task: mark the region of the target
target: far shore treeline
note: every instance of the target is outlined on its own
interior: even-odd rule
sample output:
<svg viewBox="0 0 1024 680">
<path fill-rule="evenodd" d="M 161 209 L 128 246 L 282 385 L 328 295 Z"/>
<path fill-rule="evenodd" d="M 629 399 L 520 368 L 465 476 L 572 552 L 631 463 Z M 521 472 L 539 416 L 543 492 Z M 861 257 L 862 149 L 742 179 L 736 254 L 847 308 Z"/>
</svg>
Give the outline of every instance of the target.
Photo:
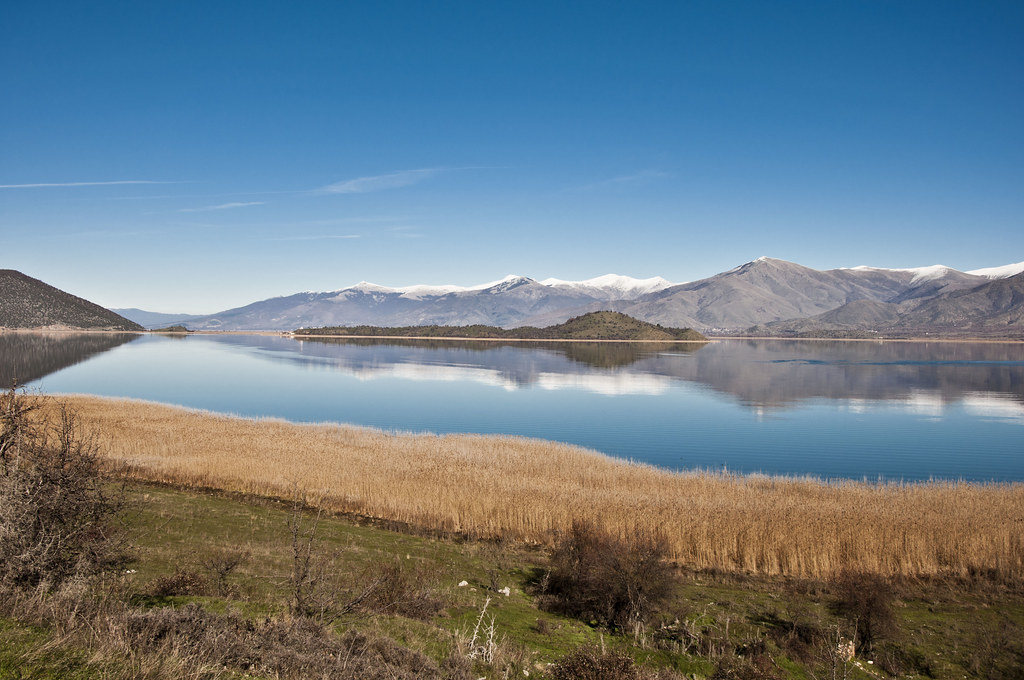
<svg viewBox="0 0 1024 680">
<path fill-rule="evenodd" d="M 394 327 L 382 327 L 365 325 L 346 327 L 301 328 L 295 331 L 296 335 L 342 336 L 422 337 L 437 338 L 484 338 L 538 340 L 613 340 L 630 341 L 649 340 L 699 342 L 706 342 L 707 338 L 697 331 L 687 328 L 671 328 L 645 322 L 618 312 L 600 311 L 577 316 L 563 323 L 542 328 L 527 326 L 509 329 L 485 325 L 449 326 L 437 325 Z"/>
</svg>

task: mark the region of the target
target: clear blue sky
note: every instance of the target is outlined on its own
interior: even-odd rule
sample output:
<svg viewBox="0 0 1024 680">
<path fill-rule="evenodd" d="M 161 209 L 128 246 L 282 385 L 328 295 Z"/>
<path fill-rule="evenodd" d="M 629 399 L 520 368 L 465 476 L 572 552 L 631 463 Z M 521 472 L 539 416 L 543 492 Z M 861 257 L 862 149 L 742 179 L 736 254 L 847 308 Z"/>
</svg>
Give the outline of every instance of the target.
<svg viewBox="0 0 1024 680">
<path fill-rule="evenodd" d="M 475 284 L 513 274 L 581 280 L 610 272 L 682 281 L 703 278 L 765 254 L 814 267 L 947 265 L 964 270 L 1024 261 L 1024 2 L 915 1 L 801 2 L 344 2 L 76 2 L 3 2 L 0 22 L 0 267 L 13 268 L 109 307 L 204 313 L 303 290 L 334 290 L 365 279 L 390 286 L 429 283 Z"/>
</svg>

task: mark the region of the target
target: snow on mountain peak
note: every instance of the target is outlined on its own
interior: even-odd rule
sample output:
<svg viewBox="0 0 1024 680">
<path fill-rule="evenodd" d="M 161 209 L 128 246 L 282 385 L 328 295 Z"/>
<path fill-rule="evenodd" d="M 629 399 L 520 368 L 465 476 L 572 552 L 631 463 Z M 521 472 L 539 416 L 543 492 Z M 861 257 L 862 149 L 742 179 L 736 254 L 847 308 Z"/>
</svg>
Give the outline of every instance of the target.
<svg viewBox="0 0 1024 680">
<path fill-rule="evenodd" d="M 913 274 L 910 284 L 915 285 L 940 278 L 951 272 L 956 272 L 953 268 L 943 265 L 936 265 L 913 268 L 885 268 L 862 265 L 850 268 L 849 269 L 853 271 L 878 271 L 905 272 Z"/>
<path fill-rule="evenodd" d="M 628 296 L 636 296 L 661 290 L 676 285 L 661 277 L 655 277 L 644 279 L 640 279 L 614 274 L 605 275 L 582 281 L 569 281 L 551 278 L 538 282 L 544 285 L 554 287 L 563 287 L 586 291 L 598 290 L 607 293 Z"/>
<path fill-rule="evenodd" d="M 995 267 L 978 269 L 966 272 L 968 274 L 985 277 L 991 279 L 1007 278 L 1024 272 L 1024 261 L 1018 263 Z"/>
<path fill-rule="evenodd" d="M 552 278 L 537 282 L 544 286 L 575 290 L 603 299 L 630 299 L 678 285 L 659 276 L 643 279 L 615 274 L 607 274 L 590 279 L 579 281 L 570 281 Z M 382 294 L 397 294 L 408 299 L 419 299 L 456 293 L 475 292 L 498 288 L 505 290 L 534 280 L 519 275 L 511 274 L 501 279 L 471 286 L 421 284 L 406 286 L 384 286 L 364 281 L 334 292 L 343 298 L 346 293 Z"/>
<path fill-rule="evenodd" d="M 366 293 L 399 294 L 403 297 L 410 299 L 420 299 L 426 297 L 448 295 L 446 294 L 483 290 L 515 282 L 525 281 L 529 279 L 516 275 L 509 275 L 500 280 L 472 286 L 418 284 L 409 286 L 393 287 L 383 286 L 365 281 L 361 281 L 354 285 L 334 292 L 341 294 L 352 291 Z"/>
<path fill-rule="evenodd" d="M 907 271 L 914 272 L 914 276 L 911 281 L 911 285 L 922 283 L 940 278 L 949 272 L 954 270 L 950 267 L 942 265 L 934 265 L 930 266 L 905 270 Z"/>
<path fill-rule="evenodd" d="M 394 289 L 376 284 L 366 281 L 360 281 L 360 282 L 350 287 L 342 290 L 353 290 L 370 293 L 377 292 L 392 292 Z"/>
</svg>

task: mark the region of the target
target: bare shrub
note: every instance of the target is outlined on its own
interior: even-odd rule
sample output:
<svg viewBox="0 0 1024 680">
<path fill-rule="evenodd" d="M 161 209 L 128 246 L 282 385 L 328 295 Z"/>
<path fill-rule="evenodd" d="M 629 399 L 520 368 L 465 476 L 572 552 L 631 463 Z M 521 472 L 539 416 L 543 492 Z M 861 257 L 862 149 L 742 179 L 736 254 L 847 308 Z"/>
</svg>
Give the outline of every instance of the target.
<svg viewBox="0 0 1024 680">
<path fill-rule="evenodd" d="M 306 521 L 305 514 L 309 508 L 306 497 L 293 488 L 292 510 L 288 519 L 288 529 L 290 534 L 292 551 L 292 566 L 289 582 L 289 609 L 294 616 L 317 616 L 322 622 L 335 605 L 335 599 L 326 587 L 326 581 L 328 566 L 326 557 L 315 549 L 316 534 L 323 514 L 323 509 L 317 509 L 311 520 Z"/>
<path fill-rule="evenodd" d="M 745 655 L 725 655 L 719 662 L 715 671 L 711 676 L 711 680 L 778 680 L 784 677 L 768 655 L 764 653 Z"/>
<path fill-rule="evenodd" d="M 630 540 L 620 538 L 600 529 L 590 522 L 576 521 L 569 532 L 558 542 L 550 558 L 550 577 L 546 583 L 550 608 L 567 615 L 619 629 L 635 628 L 645 623 L 658 606 L 668 598 L 673 582 L 671 568 L 665 560 L 667 552 L 666 544 L 661 538 L 639 536 Z"/>
<path fill-rule="evenodd" d="M 977 675 L 996 680 L 1020 680 L 1024 675 L 1024 637 L 1020 634 L 1021 626 L 1005 613 L 1000 616 L 1000 625 L 996 631 L 979 631 L 969 637 L 965 655 L 965 666 Z"/>
<path fill-rule="evenodd" d="M 202 595 L 208 593 L 208 582 L 203 576 L 194 570 L 178 567 L 173 574 L 157 577 L 151 582 L 148 589 L 151 594 L 157 597 L 185 596 Z"/>
<path fill-rule="evenodd" d="M 880 576 L 866 572 L 844 571 L 837 576 L 833 584 L 836 597 L 834 604 L 835 611 L 852 623 L 855 629 L 855 641 L 858 652 L 870 656 L 879 640 L 892 637 L 897 633 L 897 621 L 893 606 L 895 597 L 892 587 L 886 579 Z"/>
<path fill-rule="evenodd" d="M 436 595 L 436 585 L 429 571 L 419 564 L 411 564 L 397 557 L 390 562 L 373 567 L 374 575 L 363 590 L 365 594 L 360 599 L 359 606 L 362 610 L 376 613 L 393 614 L 421 620 L 429 619 L 444 609 L 445 601 Z"/>
<path fill-rule="evenodd" d="M 548 668 L 548 673 L 552 680 L 679 680 L 684 676 L 667 669 L 649 669 L 635 665 L 633 659 L 627 655 L 593 646 L 583 646 L 563 657 Z"/>
<path fill-rule="evenodd" d="M 216 594 L 221 597 L 227 597 L 235 593 L 227 579 L 235 570 L 249 559 L 251 553 L 247 550 L 232 548 L 215 550 L 201 560 L 201 565 L 212 575 L 215 586 Z"/>
<path fill-rule="evenodd" d="M 792 658 L 803 661 L 808 661 L 817 657 L 818 646 L 827 635 L 806 607 L 791 606 L 785 618 L 776 610 L 763 612 L 754 619 L 757 623 L 768 626 L 768 636 Z"/>
<path fill-rule="evenodd" d="M 169 653 L 207 665 L 281 678 L 393 679 L 410 680 L 415 678 L 463 680 L 467 678 L 466 667 L 458 662 L 449 662 L 442 668 L 423 654 L 403 647 L 390 640 L 350 630 L 338 637 L 311 619 L 303 617 L 267 620 L 259 624 L 233 614 L 214 614 L 195 603 L 178 609 L 160 609 L 126 613 L 125 641 L 134 647 L 152 652 Z"/>
<path fill-rule="evenodd" d="M 41 398 L 29 398 L 14 387 L 0 397 L 0 567 L 0 580 L 24 587 L 34 587 L 43 583 L 55 587 L 76 576 L 93 574 L 115 564 L 120 558 L 113 519 L 123 506 L 123 494 L 110 489 L 104 477 L 98 450 L 93 439 L 81 431 L 76 414 L 63 403 L 54 405 Z"/>
<path fill-rule="evenodd" d="M 878 667 L 890 675 L 896 677 L 911 675 L 916 675 L 926 677 L 935 677 L 935 669 L 924 653 L 917 649 L 909 649 L 890 643 L 881 643 L 875 653 L 875 659 Z M 993 680 L 999 677 L 991 667 L 987 672 L 987 677 Z"/>
<path fill-rule="evenodd" d="M 632 680 L 639 677 L 633 659 L 627 655 L 614 652 L 603 652 L 597 647 L 581 647 L 562 658 L 549 667 L 548 671 L 553 680 Z"/>
</svg>

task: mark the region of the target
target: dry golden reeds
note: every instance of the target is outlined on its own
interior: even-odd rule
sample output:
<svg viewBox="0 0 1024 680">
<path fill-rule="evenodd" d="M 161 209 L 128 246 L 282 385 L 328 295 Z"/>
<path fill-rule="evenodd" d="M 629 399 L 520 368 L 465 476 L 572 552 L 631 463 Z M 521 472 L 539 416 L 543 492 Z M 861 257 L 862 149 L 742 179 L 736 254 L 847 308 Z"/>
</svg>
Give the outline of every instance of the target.
<svg viewBox="0 0 1024 680">
<path fill-rule="evenodd" d="M 842 482 L 701 473 L 673 473 L 563 444 L 505 436 L 397 434 L 351 426 L 294 424 L 275 420 L 248 420 L 135 401 L 74 397 L 66 399 L 94 431 L 107 458 L 130 465 L 140 479 L 286 497 L 297 487 L 322 498 L 326 509 L 388 519 L 433 529 L 546 543 L 578 519 L 590 519 L 619 534 L 662 533 L 676 561 L 697 568 L 799 576 L 825 576 L 844 569 L 903 575 L 993 573 L 1012 578 L 1024 577 L 1024 485 L 933 482 L 918 484 Z"/>
</svg>

